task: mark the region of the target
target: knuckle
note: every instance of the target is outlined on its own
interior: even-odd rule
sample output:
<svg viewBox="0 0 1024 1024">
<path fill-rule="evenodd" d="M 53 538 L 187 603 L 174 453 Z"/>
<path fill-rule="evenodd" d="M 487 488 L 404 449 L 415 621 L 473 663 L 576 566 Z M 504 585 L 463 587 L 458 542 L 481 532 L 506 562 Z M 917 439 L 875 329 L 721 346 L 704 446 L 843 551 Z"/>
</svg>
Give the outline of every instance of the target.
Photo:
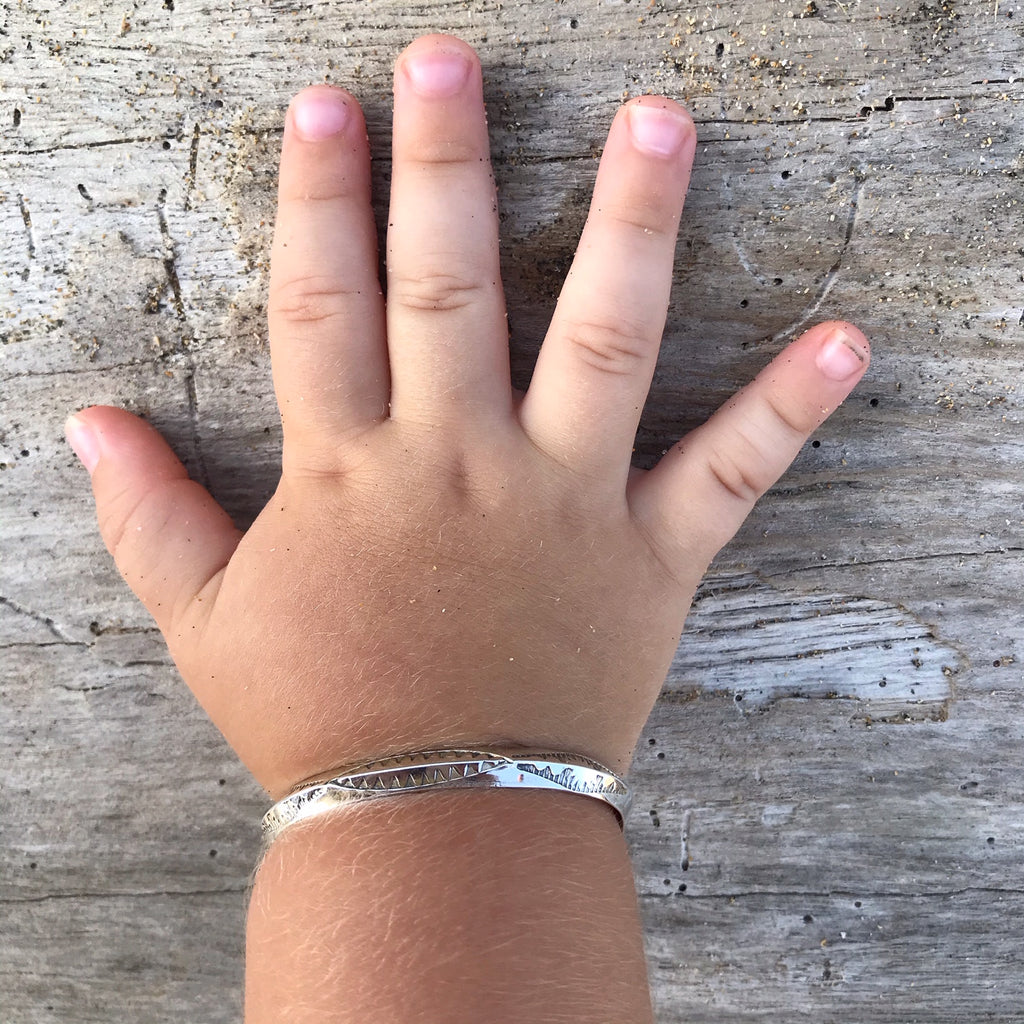
<svg viewBox="0 0 1024 1024">
<path fill-rule="evenodd" d="M 420 311 L 432 311 L 445 312 L 462 310 L 475 304 L 482 296 L 485 287 L 479 282 L 458 274 L 429 272 L 411 276 L 405 276 L 392 282 L 389 291 L 389 297 L 405 308 Z"/>
<path fill-rule="evenodd" d="M 330 215 L 334 208 L 341 208 L 358 193 L 350 179 L 336 175 L 308 173 L 302 181 L 286 181 L 282 188 L 282 193 L 279 200 L 279 218 L 281 210 L 287 214 L 307 207 L 324 208 L 324 215 Z"/>
<path fill-rule="evenodd" d="M 663 203 L 635 201 L 629 205 L 610 206 L 602 212 L 607 221 L 620 231 L 647 240 L 652 238 L 661 239 L 670 239 L 674 244 L 677 233 L 676 219 L 679 213 Z"/>
<path fill-rule="evenodd" d="M 799 402 L 788 401 L 769 390 L 762 395 L 762 400 L 768 416 L 777 429 L 792 440 L 802 442 L 816 425 L 816 420 L 806 405 Z"/>
<path fill-rule="evenodd" d="M 137 557 L 141 540 L 151 540 L 152 528 L 159 527 L 159 488 L 138 493 L 127 490 L 108 499 L 98 517 L 101 535 L 117 566 L 126 577 L 139 575 L 140 570 Z"/>
<path fill-rule="evenodd" d="M 268 314 L 271 319 L 276 319 L 288 324 L 315 324 L 339 318 L 347 312 L 352 293 L 340 287 L 335 279 L 311 275 L 293 278 L 275 285 L 271 290 L 268 305 Z"/>
<path fill-rule="evenodd" d="M 761 458 L 749 444 L 744 444 L 745 451 L 739 452 L 726 448 L 717 448 L 709 452 L 706 462 L 708 471 L 714 481 L 722 491 L 745 506 L 751 506 L 758 500 L 771 484 L 771 480 L 764 471 Z"/>
<path fill-rule="evenodd" d="M 468 166 L 475 169 L 488 161 L 488 155 L 480 151 L 479 145 L 473 142 L 456 138 L 435 137 L 421 137 L 405 148 L 401 155 L 404 160 L 427 167 L 440 169 L 451 168 L 455 170 Z"/>
<path fill-rule="evenodd" d="M 627 376 L 637 373 L 648 358 L 648 346 L 643 342 L 644 330 L 640 325 L 625 318 L 610 317 L 602 320 L 574 320 L 564 324 L 563 333 L 566 342 L 576 357 L 586 365 L 602 373 Z"/>
<path fill-rule="evenodd" d="M 100 533 L 116 565 L 124 573 L 126 541 L 129 533 L 128 518 L 109 510 L 98 515 Z"/>
<path fill-rule="evenodd" d="M 673 538 L 674 531 L 662 522 L 656 524 L 648 521 L 646 517 L 634 511 L 630 514 L 632 521 L 646 542 L 655 564 L 671 583 L 685 590 L 692 586 L 689 569 L 693 561 L 694 552 L 685 543 L 681 543 Z"/>
</svg>

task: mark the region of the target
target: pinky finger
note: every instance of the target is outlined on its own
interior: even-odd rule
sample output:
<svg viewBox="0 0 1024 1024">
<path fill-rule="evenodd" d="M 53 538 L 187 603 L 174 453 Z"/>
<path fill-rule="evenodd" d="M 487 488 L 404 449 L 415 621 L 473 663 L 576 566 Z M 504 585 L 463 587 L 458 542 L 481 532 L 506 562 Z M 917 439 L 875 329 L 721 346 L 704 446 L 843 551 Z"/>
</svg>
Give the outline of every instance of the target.
<svg viewBox="0 0 1024 1024">
<path fill-rule="evenodd" d="M 738 530 L 756 502 L 787 469 L 814 430 L 841 404 L 865 373 L 870 359 L 869 343 L 861 332 L 848 323 L 826 322 L 811 329 L 781 352 L 753 381 L 734 396 L 705 423 L 684 437 L 650 473 L 634 476 L 630 486 L 630 506 L 654 542 L 673 560 L 703 558 L 702 570 Z"/>
</svg>

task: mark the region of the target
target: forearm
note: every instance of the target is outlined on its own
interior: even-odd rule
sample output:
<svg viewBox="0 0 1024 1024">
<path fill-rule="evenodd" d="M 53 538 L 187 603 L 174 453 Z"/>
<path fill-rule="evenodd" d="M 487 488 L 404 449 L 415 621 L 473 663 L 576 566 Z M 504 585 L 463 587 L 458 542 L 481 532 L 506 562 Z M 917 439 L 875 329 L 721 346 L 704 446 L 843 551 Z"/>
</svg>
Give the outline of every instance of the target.
<svg viewBox="0 0 1024 1024">
<path fill-rule="evenodd" d="M 380 799 L 287 829 L 271 848 L 257 875 L 250 907 L 247 938 L 246 1024 L 350 1024 L 411 1024 L 472 1022 L 648 1024 L 652 1019 L 633 879 L 625 843 L 612 811 L 595 800 L 555 793 L 492 791 L 436 793 Z"/>
</svg>

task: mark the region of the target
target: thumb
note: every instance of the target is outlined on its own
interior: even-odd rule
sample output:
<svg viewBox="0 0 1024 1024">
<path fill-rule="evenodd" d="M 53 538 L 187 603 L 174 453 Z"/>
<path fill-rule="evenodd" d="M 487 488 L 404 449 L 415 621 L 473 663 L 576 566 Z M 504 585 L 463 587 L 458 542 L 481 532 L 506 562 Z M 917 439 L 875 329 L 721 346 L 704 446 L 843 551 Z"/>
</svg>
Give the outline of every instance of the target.
<svg viewBox="0 0 1024 1024">
<path fill-rule="evenodd" d="M 125 410 L 97 405 L 70 416 L 65 428 L 69 444 L 90 473 L 101 535 L 121 574 L 167 636 L 187 613 L 204 619 L 212 606 L 213 593 L 241 537 L 227 514 L 202 486 L 190 479 L 183 465 L 154 428 Z M 205 609 L 199 602 L 208 599 Z"/>
</svg>

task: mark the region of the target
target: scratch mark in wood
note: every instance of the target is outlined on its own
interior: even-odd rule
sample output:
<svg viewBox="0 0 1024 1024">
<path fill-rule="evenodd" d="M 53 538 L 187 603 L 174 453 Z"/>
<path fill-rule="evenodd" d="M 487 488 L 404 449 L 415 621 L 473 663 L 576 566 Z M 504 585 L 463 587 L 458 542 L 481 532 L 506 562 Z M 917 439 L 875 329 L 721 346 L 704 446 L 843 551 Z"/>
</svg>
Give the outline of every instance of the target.
<svg viewBox="0 0 1024 1024">
<path fill-rule="evenodd" d="M 768 284 L 767 280 L 756 268 L 750 260 L 737 234 L 735 232 L 732 236 L 732 244 L 738 258 L 745 271 L 761 285 L 764 286 Z M 724 173 L 721 180 L 724 204 L 730 206 L 733 201 L 732 179 L 730 175 Z"/>
<path fill-rule="evenodd" d="M 845 237 L 835 260 L 826 273 L 814 299 L 797 321 L 780 332 L 776 332 L 769 341 L 773 344 L 789 340 L 802 330 L 818 313 L 833 288 L 854 234 L 858 211 L 867 177 L 865 173 L 860 172 L 854 193 L 850 200 Z"/>
<path fill-rule="evenodd" d="M 733 247 L 741 264 L 748 274 L 754 278 L 760 285 L 767 285 L 767 279 L 761 274 L 757 270 L 751 263 L 746 253 L 744 248 L 740 243 L 738 236 L 734 234 L 732 238 Z"/>
</svg>

